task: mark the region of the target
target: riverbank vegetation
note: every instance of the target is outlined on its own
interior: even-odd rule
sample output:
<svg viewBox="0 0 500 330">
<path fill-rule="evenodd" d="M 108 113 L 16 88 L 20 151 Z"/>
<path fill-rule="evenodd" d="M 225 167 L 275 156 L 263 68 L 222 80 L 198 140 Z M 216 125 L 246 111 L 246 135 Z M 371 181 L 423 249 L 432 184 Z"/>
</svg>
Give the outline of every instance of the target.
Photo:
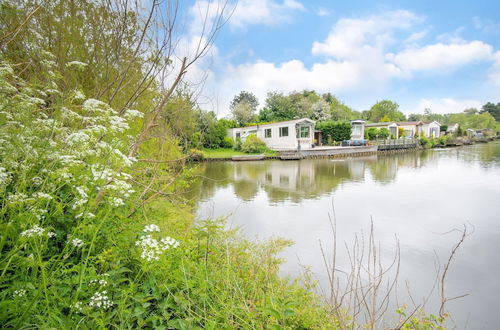
<svg viewBox="0 0 500 330">
<path fill-rule="evenodd" d="M 123 2 L 45 0 L 36 3 L 29 1 L 0 1 L 0 240 L 0 324 L 6 328 L 166 328 L 173 329 L 265 328 L 314 329 L 356 326 L 343 306 L 328 307 L 312 290 L 312 281 L 280 278 L 278 252 L 292 243 L 280 239 L 264 242 L 252 242 L 225 228 L 222 221 L 193 222 L 193 202 L 180 196 L 193 182 L 195 172 L 188 164 L 193 148 L 226 148 L 225 130 L 236 123 L 217 119 L 214 114 L 199 109 L 187 84 L 186 75 L 192 65 L 207 52 L 216 33 L 224 25 L 226 6 L 217 6 L 212 26 L 207 26 L 196 51 L 188 56 L 177 55 L 175 47 L 182 38 L 175 22 L 178 8 L 154 1 L 145 10 Z M 408 326 L 403 313 L 398 325 Z"/>
</svg>

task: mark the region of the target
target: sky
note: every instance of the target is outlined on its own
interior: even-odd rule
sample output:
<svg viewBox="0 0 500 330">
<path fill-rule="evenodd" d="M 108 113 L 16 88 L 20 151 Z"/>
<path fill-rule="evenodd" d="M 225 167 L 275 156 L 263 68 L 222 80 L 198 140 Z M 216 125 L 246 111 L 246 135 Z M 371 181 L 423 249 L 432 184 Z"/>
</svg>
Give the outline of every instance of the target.
<svg viewBox="0 0 500 330">
<path fill-rule="evenodd" d="M 191 67 L 188 77 L 194 80 L 205 78 L 199 100 L 202 108 L 215 111 L 219 117 L 228 116 L 231 99 L 242 90 L 252 92 L 258 97 L 261 108 L 269 91 L 288 93 L 306 89 L 324 93 L 329 92 L 354 109 L 360 111 L 366 110 L 380 100 L 388 99 L 398 103 L 405 114 L 422 113 L 426 107 L 435 113 L 460 112 L 469 107 L 480 108 L 486 102 L 500 102 L 500 0 L 452 1 L 355 1 L 253 0 L 229 2 L 227 22 L 219 32 L 208 55 Z M 193 40 L 200 36 L 200 22 L 209 7 L 209 20 L 215 16 L 220 1 L 193 0 L 185 2 L 187 15 L 185 33 Z"/>
</svg>

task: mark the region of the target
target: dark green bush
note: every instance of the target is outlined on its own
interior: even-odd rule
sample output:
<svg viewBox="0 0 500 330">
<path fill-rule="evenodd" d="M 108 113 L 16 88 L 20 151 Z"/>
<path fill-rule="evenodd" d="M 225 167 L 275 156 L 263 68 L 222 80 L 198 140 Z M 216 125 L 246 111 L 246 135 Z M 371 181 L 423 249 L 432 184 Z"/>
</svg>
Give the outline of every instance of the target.
<svg viewBox="0 0 500 330">
<path fill-rule="evenodd" d="M 242 144 L 241 146 L 241 150 L 246 153 L 262 153 L 267 151 L 268 149 L 265 143 L 255 135 L 254 134 L 250 134 Z"/>
</svg>

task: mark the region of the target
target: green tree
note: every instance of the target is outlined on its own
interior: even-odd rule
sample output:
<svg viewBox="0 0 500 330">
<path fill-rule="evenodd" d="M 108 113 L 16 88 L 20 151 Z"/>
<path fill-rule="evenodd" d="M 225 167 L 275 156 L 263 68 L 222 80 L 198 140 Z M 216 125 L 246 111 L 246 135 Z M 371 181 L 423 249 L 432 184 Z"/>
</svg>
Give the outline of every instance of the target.
<svg viewBox="0 0 500 330">
<path fill-rule="evenodd" d="M 240 93 L 234 97 L 230 104 L 230 109 L 233 110 L 239 103 L 244 102 L 248 103 L 254 113 L 256 112 L 259 104 L 257 97 L 252 93 L 247 91 L 240 91 Z"/>
<path fill-rule="evenodd" d="M 495 104 L 490 102 L 489 102 L 484 105 L 483 106 L 480 112 L 481 113 L 489 112 L 495 119 L 498 122 L 500 122 L 500 103 Z"/>
<path fill-rule="evenodd" d="M 265 106 L 261 111 L 259 115 L 259 119 L 264 122 L 292 120 L 293 119 L 298 118 L 298 111 L 295 105 L 291 102 L 290 98 L 278 92 L 269 92 L 265 102 Z"/>
<path fill-rule="evenodd" d="M 378 137 L 379 137 L 383 139 L 387 139 L 391 134 L 389 129 L 385 127 L 383 127 L 379 129 L 379 132 Z"/>
<path fill-rule="evenodd" d="M 382 100 L 371 107 L 368 114 L 368 120 L 375 122 L 380 122 L 380 120 L 386 116 L 389 118 L 389 121 L 404 121 L 405 117 L 403 113 L 399 110 L 399 105 L 396 103 L 389 100 Z"/>
<path fill-rule="evenodd" d="M 255 117 L 255 111 L 250 103 L 245 100 L 242 100 L 234 105 L 234 106 L 231 110 L 232 116 L 234 121 L 235 120 L 240 126 L 244 126 L 253 121 L 254 121 Z"/>
</svg>

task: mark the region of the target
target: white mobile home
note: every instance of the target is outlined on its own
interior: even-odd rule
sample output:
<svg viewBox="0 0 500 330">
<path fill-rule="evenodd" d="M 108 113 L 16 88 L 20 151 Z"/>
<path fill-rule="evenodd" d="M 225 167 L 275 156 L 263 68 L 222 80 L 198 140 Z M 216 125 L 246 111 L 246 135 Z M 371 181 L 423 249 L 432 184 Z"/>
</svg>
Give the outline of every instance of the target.
<svg viewBox="0 0 500 330">
<path fill-rule="evenodd" d="M 298 149 L 311 148 L 314 142 L 314 131 L 315 121 L 307 118 L 293 120 L 273 123 L 244 127 L 229 129 L 228 132 L 228 136 L 235 140 L 239 138 L 244 142 L 249 135 L 254 134 L 260 139 L 263 140 L 270 149 L 277 150 Z"/>
<path fill-rule="evenodd" d="M 423 132 L 426 137 L 439 137 L 440 135 L 440 128 L 441 126 L 439 122 L 435 121 L 425 121 L 427 122 L 423 122 L 422 129 Z"/>
<path fill-rule="evenodd" d="M 352 130 L 351 133 L 351 140 L 364 140 L 364 135 L 365 125 L 366 121 L 361 119 L 351 120 L 351 126 Z"/>
</svg>

